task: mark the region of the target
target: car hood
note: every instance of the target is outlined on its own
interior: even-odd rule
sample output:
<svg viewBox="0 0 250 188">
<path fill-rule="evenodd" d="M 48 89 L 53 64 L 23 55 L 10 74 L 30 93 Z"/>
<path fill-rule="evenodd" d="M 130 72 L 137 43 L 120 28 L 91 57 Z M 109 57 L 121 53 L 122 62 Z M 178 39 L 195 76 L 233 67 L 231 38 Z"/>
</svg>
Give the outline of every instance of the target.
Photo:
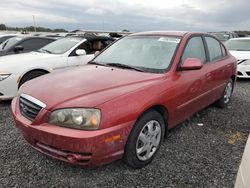
<svg viewBox="0 0 250 188">
<path fill-rule="evenodd" d="M 164 78 L 164 74 L 157 74 L 138 72 L 133 70 L 91 65 L 86 65 L 84 66 L 80 66 L 76 68 L 54 72 L 54 73 L 37 78 L 28 82 L 22 86 L 20 93 L 24 93 L 34 97 L 46 104 L 46 108 L 49 110 L 56 108 L 77 107 L 95 107 L 108 101 L 120 96 L 157 82 L 157 80 Z"/>
<path fill-rule="evenodd" d="M 21 63 L 25 63 L 27 66 L 27 63 L 31 63 L 33 64 L 39 61 L 45 59 L 43 60 L 51 59 L 51 58 L 59 56 L 60 55 L 49 54 L 45 53 L 33 52 L 28 52 L 30 53 L 26 53 L 10 55 L 0 57 L 0 70 L 2 70 L 12 72 L 18 70 L 18 67 L 22 66 Z"/>
<path fill-rule="evenodd" d="M 230 53 L 238 60 L 250 59 L 250 51 L 236 51 L 230 50 Z"/>
</svg>

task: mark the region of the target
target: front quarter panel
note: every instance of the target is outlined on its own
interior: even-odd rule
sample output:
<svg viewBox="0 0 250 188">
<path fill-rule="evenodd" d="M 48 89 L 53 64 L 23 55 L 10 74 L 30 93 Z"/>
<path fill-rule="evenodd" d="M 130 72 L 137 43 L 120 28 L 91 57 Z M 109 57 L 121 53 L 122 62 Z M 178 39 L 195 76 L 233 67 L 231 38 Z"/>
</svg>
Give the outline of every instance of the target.
<svg viewBox="0 0 250 188">
<path fill-rule="evenodd" d="M 167 96 L 171 96 L 170 92 L 167 88 L 171 87 L 171 85 L 166 83 L 166 78 L 164 78 L 151 85 L 146 86 L 138 90 L 133 91 L 97 106 L 97 108 L 101 109 L 102 115 L 101 128 L 105 128 L 132 121 L 134 122 L 147 110 L 152 107 L 156 105 L 164 105 L 167 109 L 170 102 L 171 97 L 165 97 Z"/>
</svg>

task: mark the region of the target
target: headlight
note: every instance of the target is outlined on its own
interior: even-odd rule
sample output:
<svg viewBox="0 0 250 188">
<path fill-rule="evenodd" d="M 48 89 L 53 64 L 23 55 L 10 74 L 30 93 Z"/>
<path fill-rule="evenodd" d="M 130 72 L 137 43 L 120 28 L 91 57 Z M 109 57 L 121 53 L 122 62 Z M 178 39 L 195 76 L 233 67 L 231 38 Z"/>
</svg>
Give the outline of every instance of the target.
<svg viewBox="0 0 250 188">
<path fill-rule="evenodd" d="M 54 124 L 60 126 L 76 129 L 89 130 L 95 130 L 99 129 L 101 117 L 101 113 L 100 110 L 96 109 L 87 109 L 77 108 L 73 108 L 71 109 L 63 109 L 57 110 L 51 113 L 49 117 L 49 122 L 50 124 Z"/>
<path fill-rule="evenodd" d="M 250 65 L 250 60 L 246 60 L 246 61 L 241 64 L 243 65 Z"/>
<path fill-rule="evenodd" d="M 11 74 L 9 73 L 0 73 L 0 81 L 2 81 L 9 77 Z"/>
</svg>

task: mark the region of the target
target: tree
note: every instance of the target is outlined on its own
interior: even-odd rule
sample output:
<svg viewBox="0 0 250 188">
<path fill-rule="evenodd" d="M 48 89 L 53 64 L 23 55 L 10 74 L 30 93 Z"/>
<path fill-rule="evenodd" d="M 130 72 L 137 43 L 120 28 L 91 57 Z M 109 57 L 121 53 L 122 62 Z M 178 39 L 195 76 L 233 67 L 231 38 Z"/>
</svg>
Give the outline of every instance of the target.
<svg viewBox="0 0 250 188">
<path fill-rule="evenodd" d="M 0 24 L 0 30 L 6 30 L 6 25 L 4 24 Z"/>
</svg>

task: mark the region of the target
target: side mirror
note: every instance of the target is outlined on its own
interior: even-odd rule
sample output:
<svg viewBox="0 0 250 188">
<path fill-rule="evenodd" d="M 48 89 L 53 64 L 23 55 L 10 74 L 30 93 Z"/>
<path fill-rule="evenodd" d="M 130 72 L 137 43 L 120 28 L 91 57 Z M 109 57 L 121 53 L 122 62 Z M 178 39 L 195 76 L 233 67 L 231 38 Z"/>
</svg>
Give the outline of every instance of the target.
<svg viewBox="0 0 250 188">
<path fill-rule="evenodd" d="M 23 51 L 24 49 L 24 47 L 20 45 L 16 46 L 14 48 L 15 53 L 16 52 Z"/>
<path fill-rule="evenodd" d="M 75 53 L 77 53 L 75 54 L 79 56 L 86 55 L 86 51 L 83 49 L 77 49 Z"/>
<path fill-rule="evenodd" d="M 95 57 L 99 55 L 100 53 L 100 51 L 96 51 L 94 54 Z"/>
<path fill-rule="evenodd" d="M 200 59 L 196 58 L 187 58 L 180 67 L 180 70 L 197 70 L 201 69 L 203 65 Z"/>
</svg>

